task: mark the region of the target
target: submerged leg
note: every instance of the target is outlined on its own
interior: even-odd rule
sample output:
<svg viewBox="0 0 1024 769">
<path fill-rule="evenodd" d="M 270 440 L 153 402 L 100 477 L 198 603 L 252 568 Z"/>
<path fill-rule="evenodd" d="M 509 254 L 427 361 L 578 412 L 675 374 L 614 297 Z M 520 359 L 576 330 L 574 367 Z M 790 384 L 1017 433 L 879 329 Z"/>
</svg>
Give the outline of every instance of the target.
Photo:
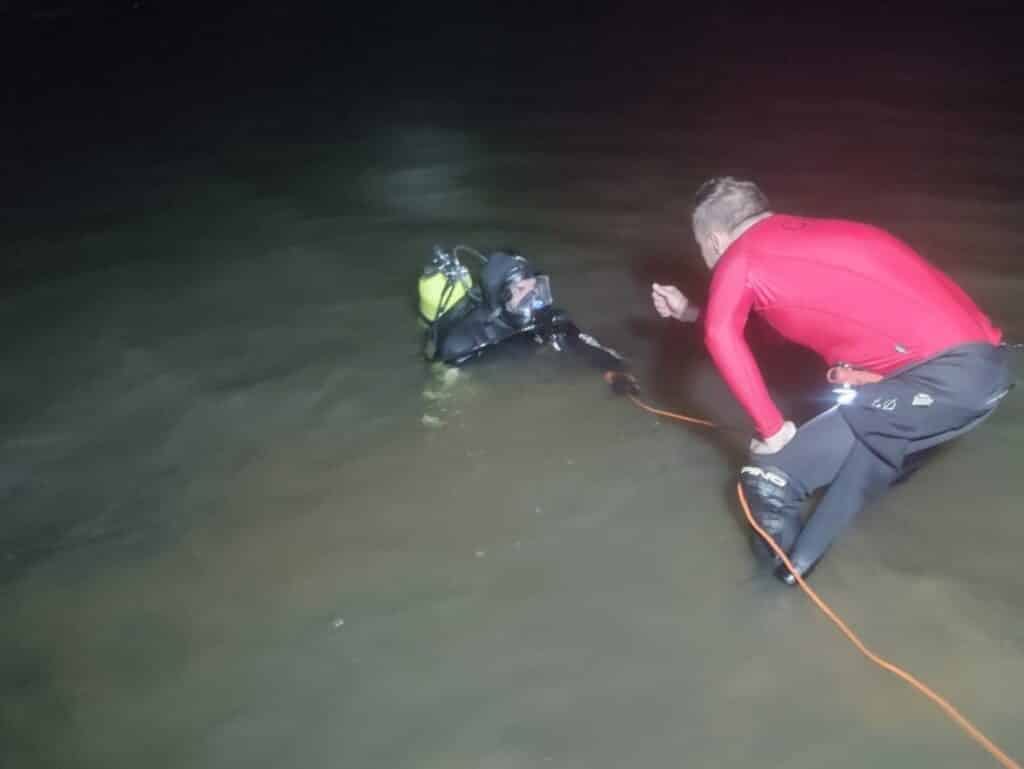
<svg viewBox="0 0 1024 769">
<path fill-rule="evenodd" d="M 795 568 L 804 576 L 809 573 L 837 538 L 864 507 L 883 493 L 897 476 L 897 470 L 874 454 L 866 445 L 856 442 L 832 484 L 803 529 L 791 554 L 791 560 Z M 795 582 L 786 570 L 778 575 L 790 584 Z"/>
<path fill-rule="evenodd" d="M 829 409 L 801 427 L 789 444 L 776 454 L 755 458 L 741 469 L 740 478 L 751 512 L 762 528 L 788 555 L 802 528 L 802 513 L 808 497 L 816 490 L 831 483 L 840 471 L 856 441 L 851 430 L 836 409 Z M 759 557 L 776 565 L 782 563 L 756 532 L 751 532 L 753 549 Z"/>
</svg>

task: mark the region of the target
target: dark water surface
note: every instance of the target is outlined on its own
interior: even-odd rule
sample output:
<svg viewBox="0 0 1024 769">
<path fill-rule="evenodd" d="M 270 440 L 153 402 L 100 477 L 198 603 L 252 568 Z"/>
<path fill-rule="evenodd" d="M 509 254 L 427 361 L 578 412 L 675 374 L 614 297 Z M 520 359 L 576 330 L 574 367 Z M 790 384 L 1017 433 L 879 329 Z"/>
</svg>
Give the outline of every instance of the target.
<svg viewBox="0 0 1024 769">
<path fill-rule="evenodd" d="M 877 49 L 756 46 L 753 31 L 721 51 L 700 32 L 734 28 L 729 18 L 638 35 L 623 15 L 587 25 L 585 36 L 551 31 L 535 39 L 533 66 L 518 70 L 488 44 L 496 29 L 470 26 L 442 38 L 447 55 L 430 60 L 431 43 L 380 24 L 343 56 L 313 33 L 307 48 L 293 18 L 285 56 L 255 32 L 221 59 L 209 25 L 190 59 L 177 26 L 165 29 L 193 93 L 162 69 L 136 103 L 91 81 L 77 89 L 46 69 L 53 93 L 11 90 L 23 120 L 12 128 L 16 159 L 3 222 L 8 284 L 0 308 L 4 340 L 0 458 L 0 742 L 5 766 L 467 768 L 993 766 L 928 702 L 863 660 L 798 593 L 782 589 L 752 564 L 732 493 L 739 443 L 656 419 L 613 397 L 594 370 L 550 350 L 487 359 L 454 375 L 423 364 L 412 298 L 415 278 L 433 243 L 518 247 L 550 273 L 557 298 L 591 334 L 631 355 L 650 399 L 734 424 L 743 420 L 690 329 L 665 327 L 649 308 L 649 282 L 676 282 L 698 297 L 705 288 L 685 219 L 691 193 L 707 175 L 729 172 L 756 177 L 780 210 L 864 218 L 892 229 L 951 272 L 1014 339 L 1024 339 L 1022 118 L 1001 84 L 1000 63 L 967 44 L 945 60 L 883 38 Z M 1019 466 L 1024 449 L 1024 404 L 1013 394 L 994 417 L 864 514 L 815 574 L 814 585 L 872 645 L 946 694 L 1011 754 L 1024 757 L 1024 629 Z M 792 414 L 814 414 L 818 365 L 805 355 L 767 350 L 764 366 L 780 400 Z"/>
</svg>

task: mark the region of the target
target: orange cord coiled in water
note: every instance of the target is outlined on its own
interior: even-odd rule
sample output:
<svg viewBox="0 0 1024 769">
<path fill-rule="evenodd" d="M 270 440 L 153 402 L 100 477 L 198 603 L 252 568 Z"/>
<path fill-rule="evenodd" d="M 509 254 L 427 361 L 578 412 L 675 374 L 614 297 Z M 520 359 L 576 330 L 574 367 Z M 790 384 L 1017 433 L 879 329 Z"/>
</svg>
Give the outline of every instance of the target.
<svg viewBox="0 0 1024 769">
<path fill-rule="evenodd" d="M 754 518 L 747 502 L 741 484 L 737 484 L 737 494 L 748 523 L 783 562 L 805 594 L 840 630 L 861 653 L 878 666 L 900 678 L 933 702 L 955 723 L 994 757 L 1005 769 L 1022 769 L 1021 765 L 1001 749 L 945 699 L 911 674 L 873 652 L 861 640 L 824 600 L 812 589 L 795 569 L 785 553 L 759 525 Z M 715 428 L 719 426 L 712 422 L 654 408 L 636 397 L 635 392 L 629 392 L 628 396 L 634 404 L 648 412 L 685 422 Z M 606 380 L 613 384 L 614 375 L 605 374 Z"/>
</svg>

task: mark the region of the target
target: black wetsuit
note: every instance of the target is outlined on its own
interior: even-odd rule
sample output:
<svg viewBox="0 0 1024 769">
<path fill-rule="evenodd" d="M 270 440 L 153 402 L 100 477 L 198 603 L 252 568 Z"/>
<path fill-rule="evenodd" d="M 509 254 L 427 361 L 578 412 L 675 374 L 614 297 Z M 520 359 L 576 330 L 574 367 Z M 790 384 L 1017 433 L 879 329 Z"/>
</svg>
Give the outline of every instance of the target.
<svg viewBox="0 0 1024 769">
<path fill-rule="evenodd" d="M 858 387 L 853 400 L 828 410 L 799 428 L 794 438 L 776 454 L 753 458 L 740 474 L 755 513 L 802 573 L 807 573 L 862 508 L 918 464 L 928 450 L 966 433 L 988 418 L 1013 385 L 1009 366 L 1007 346 L 973 343 L 959 346 L 893 374 L 880 381 Z M 800 515 L 810 494 L 827 485 L 828 490 L 804 527 Z"/>
<path fill-rule="evenodd" d="M 479 357 L 490 350 L 516 338 L 529 338 L 540 344 L 549 344 L 560 351 L 573 350 L 598 370 L 624 370 L 626 361 L 615 351 L 602 345 L 581 331 L 563 310 L 555 308 L 539 313 L 535 322 L 524 328 L 514 328 L 483 305 L 472 308 L 445 327 L 438 329 L 435 355 L 427 357 L 453 365 L 462 365 Z"/>
<path fill-rule="evenodd" d="M 480 290 L 472 291 L 427 330 L 426 357 L 452 365 L 462 365 L 507 341 L 517 337 L 531 338 L 542 344 L 551 344 L 559 350 L 572 349 L 579 351 L 593 364 L 603 369 L 621 370 L 624 365 L 623 359 L 614 351 L 604 347 L 578 329 L 563 309 L 551 307 L 539 310 L 527 324 L 519 324 L 503 310 L 503 293 L 512 275 L 518 278 L 531 276 L 535 273 L 524 258 L 512 252 L 498 251 L 489 255 L 480 275 Z"/>
</svg>

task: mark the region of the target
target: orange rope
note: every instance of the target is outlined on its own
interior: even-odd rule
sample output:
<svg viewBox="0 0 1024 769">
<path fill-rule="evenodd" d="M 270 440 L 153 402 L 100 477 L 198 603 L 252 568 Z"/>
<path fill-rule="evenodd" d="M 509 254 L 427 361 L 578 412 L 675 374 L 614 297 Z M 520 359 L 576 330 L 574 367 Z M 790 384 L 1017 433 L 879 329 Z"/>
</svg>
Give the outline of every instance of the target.
<svg viewBox="0 0 1024 769">
<path fill-rule="evenodd" d="M 709 421 L 657 409 L 652 407 L 630 394 L 628 397 L 637 406 L 644 410 L 654 414 L 667 417 L 694 424 L 715 428 L 719 427 L 716 423 Z"/>
<path fill-rule="evenodd" d="M 874 663 L 905 681 L 936 704 L 952 720 L 984 748 L 1007 769 L 1021 769 L 1020 765 L 1002 750 L 946 700 L 925 684 L 908 672 L 881 657 L 869 649 L 861 640 L 807 583 L 795 569 L 786 555 L 770 536 L 756 523 L 746 500 L 741 484 L 737 484 L 737 492 L 748 522 L 784 563 L 806 595 L 842 632 L 861 653 Z"/>
<path fill-rule="evenodd" d="M 782 561 L 794 577 L 800 587 L 808 597 L 840 630 L 860 652 L 875 664 L 903 680 L 933 702 L 955 723 L 986 750 L 1006 769 L 1022 769 L 1021 765 L 1003 751 L 951 704 L 925 684 L 908 672 L 881 657 L 869 649 L 863 642 L 806 582 L 793 566 L 785 553 L 754 519 L 744 494 L 741 484 L 737 484 L 737 493 L 748 523 Z M 638 406 L 648 412 L 686 422 L 712 427 L 718 426 L 711 422 L 653 408 L 632 395 L 628 396 Z"/>
</svg>

